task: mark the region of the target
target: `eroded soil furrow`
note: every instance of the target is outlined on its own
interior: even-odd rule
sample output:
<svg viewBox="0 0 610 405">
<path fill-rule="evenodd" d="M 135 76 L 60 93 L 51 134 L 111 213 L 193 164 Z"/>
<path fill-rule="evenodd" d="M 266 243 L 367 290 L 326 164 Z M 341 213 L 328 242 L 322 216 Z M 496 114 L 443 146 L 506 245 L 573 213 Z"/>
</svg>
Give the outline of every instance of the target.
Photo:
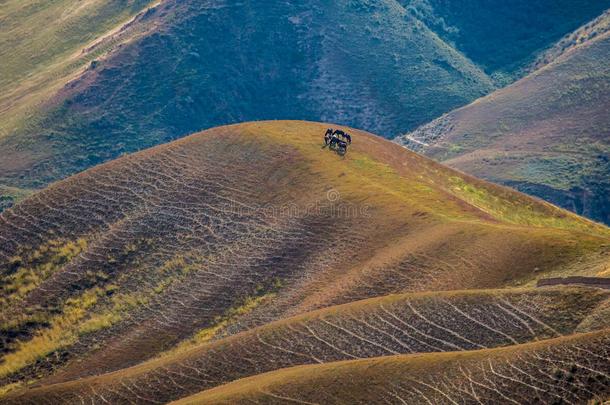
<svg viewBox="0 0 610 405">
<path fill-rule="evenodd" d="M 462 292 L 411 294 L 386 297 L 354 303 L 319 311 L 277 322 L 205 345 L 180 352 L 115 373 L 31 390 L 14 399 L 14 403 L 33 401 L 43 397 L 52 401 L 69 403 L 82 397 L 86 402 L 100 401 L 102 396 L 113 403 L 122 403 L 136 391 L 139 398 L 151 398 L 163 402 L 175 399 L 245 377 L 292 366 L 405 354 L 435 352 L 460 352 L 504 346 L 509 347 L 533 341 L 559 337 L 571 334 L 583 318 L 602 301 L 608 299 L 609 293 L 585 288 L 568 289 Z M 496 303 L 512 308 L 510 315 L 499 315 L 490 310 Z M 490 373 L 502 383 L 503 377 L 485 368 L 481 372 Z M 596 349 L 590 355 L 602 358 L 606 354 Z"/>
<path fill-rule="evenodd" d="M 503 403 L 581 404 L 605 400 L 610 393 L 610 331 L 597 332 L 491 350 L 473 351 L 458 355 L 449 353 L 414 356 L 393 356 L 368 360 L 331 363 L 325 365 L 292 368 L 237 381 L 176 402 L 182 404 L 258 403 L 273 404 L 298 403 L 335 404 L 346 403 L 361 404 L 376 403 L 381 400 L 390 404 L 480 404 Z"/>
</svg>

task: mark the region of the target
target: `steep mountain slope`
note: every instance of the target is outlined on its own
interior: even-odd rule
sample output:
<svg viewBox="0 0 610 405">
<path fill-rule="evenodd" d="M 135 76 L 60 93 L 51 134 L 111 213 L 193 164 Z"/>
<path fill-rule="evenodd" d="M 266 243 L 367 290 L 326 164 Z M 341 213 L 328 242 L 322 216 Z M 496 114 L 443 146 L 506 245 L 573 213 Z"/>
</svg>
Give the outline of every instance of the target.
<svg viewBox="0 0 610 405">
<path fill-rule="evenodd" d="M 0 118 L 8 134 L 0 143 L 5 155 L 0 161 L 0 184 L 26 189 L 39 187 L 120 155 L 162 143 L 205 128 L 242 121 L 265 119 L 308 119 L 337 122 L 373 131 L 389 137 L 402 133 L 496 89 L 490 74 L 501 84 L 518 75 L 518 70 L 532 61 L 538 53 L 566 33 L 610 7 L 610 0 L 588 0 L 577 2 L 542 0 L 534 2 L 511 0 L 507 2 L 471 0 L 467 4 L 432 0 L 334 1 L 234 3 L 222 0 L 194 1 L 163 0 L 92 52 L 85 52 L 87 62 L 95 58 L 88 71 L 57 94 L 46 92 L 36 93 L 48 102 L 41 108 L 10 94 Z M 57 73 L 57 83 L 64 83 L 69 75 Z M 99 57 L 110 49 L 114 51 L 107 57 Z"/>
<path fill-rule="evenodd" d="M 512 85 L 442 117 L 399 139 L 403 143 L 451 166 L 475 175 L 512 186 L 599 221 L 610 223 L 610 119 L 607 109 L 610 104 L 610 69 L 607 62 L 610 57 L 610 36 L 605 27 L 610 18 L 607 14 L 593 26 L 575 35 L 546 55 L 552 62 Z M 585 39 L 582 44 L 574 45 L 582 35 Z M 598 35 L 590 35 L 595 32 L 603 32 Z"/>
<path fill-rule="evenodd" d="M 610 362 L 608 362 L 610 342 L 610 329 L 605 331 L 500 349 L 463 353 L 426 354 L 417 356 L 393 356 L 374 359 L 342 362 L 313 366 L 296 367 L 238 381 L 177 402 L 175 404 L 235 404 L 250 403 L 283 404 L 287 403 L 368 404 L 382 401 L 393 404 L 438 403 L 515 403 L 600 403 L 610 396 Z"/>
<path fill-rule="evenodd" d="M 111 50 L 137 38 L 154 28 L 153 24 L 134 24 L 146 19 L 148 7 L 153 5 L 151 0 L 94 0 L 78 1 L 6 0 L 0 8 L 0 142 L 15 135 L 18 128 L 24 131 L 36 127 L 45 104 L 71 80 L 78 76 L 89 66 L 93 66 Z M 46 142 L 28 145 L 21 140 L 13 144 L 17 150 L 26 149 L 33 153 L 16 153 L 12 148 L 2 147 L 0 156 L 1 178 L 9 171 L 35 164 L 40 155 L 34 150 L 44 150 Z M 18 201 L 31 191 L 29 186 L 14 182 L 10 186 L 0 181 L 0 212 Z"/>
<path fill-rule="evenodd" d="M 3 385 L 44 378 L 81 377 L 135 365 L 194 337 L 204 341 L 320 308 L 399 292 L 499 287 L 530 284 L 542 276 L 571 274 L 603 275 L 607 273 L 610 231 L 605 227 L 525 195 L 463 175 L 380 138 L 354 129 L 354 143 L 344 158 L 322 147 L 326 125 L 302 122 L 280 121 L 221 127 L 105 164 L 48 187 L 0 215 L 0 255 L 3 356 L 0 379 Z"/>
<path fill-rule="evenodd" d="M 588 42 L 610 31 L 610 10 L 606 10 L 605 12 L 593 20 L 582 26 L 578 29 L 565 36 L 552 47 L 543 52 L 529 68 L 530 73 L 547 65 L 554 61 L 563 55 L 579 46 Z"/>
<path fill-rule="evenodd" d="M 460 2 L 441 0 L 400 0 L 404 4 L 408 4 L 415 14 L 446 41 L 452 44 L 486 72 L 501 82 L 506 82 L 519 77 L 524 67 L 534 60 L 539 52 L 557 41 L 563 36 L 594 19 L 610 6 L 610 1 L 582 1 L 560 0 L 556 1 L 538 0 L 534 1 L 520 0 L 493 0 L 489 1 L 465 0 Z"/>
<path fill-rule="evenodd" d="M 582 288 L 575 289 L 503 290 L 409 294 L 377 298 L 330 308 L 276 322 L 209 344 L 170 353 L 158 359 L 115 373 L 52 385 L 59 378 L 52 378 L 43 382 L 41 387 L 22 392 L 5 399 L 6 403 L 17 403 L 50 401 L 54 403 L 99 402 L 102 398 L 111 403 L 123 402 L 127 397 L 152 398 L 160 402 L 167 402 L 241 378 L 296 365 L 313 364 L 400 354 L 472 350 L 511 345 L 572 334 L 583 319 L 604 300 L 609 301 L 610 293 Z M 68 380 L 71 375 L 59 374 L 60 380 Z M 610 327 L 608 319 L 600 326 Z"/>
</svg>

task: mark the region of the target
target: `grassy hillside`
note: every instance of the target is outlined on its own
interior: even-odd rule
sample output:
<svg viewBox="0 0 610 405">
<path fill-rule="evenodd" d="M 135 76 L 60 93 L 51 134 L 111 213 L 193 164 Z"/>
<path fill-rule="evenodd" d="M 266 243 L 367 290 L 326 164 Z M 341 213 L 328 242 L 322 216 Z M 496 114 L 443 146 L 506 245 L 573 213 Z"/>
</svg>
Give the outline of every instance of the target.
<svg viewBox="0 0 610 405">
<path fill-rule="evenodd" d="M 604 31 L 610 15 L 606 14 L 594 24 L 573 34 L 546 55 L 551 63 L 512 85 L 442 117 L 398 140 L 453 167 L 481 177 L 512 186 L 599 221 L 610 224 L 610 184 L 608 175 L 610 171 L 610 120 L 606 109 L 610 102 L 610 72 L 607 61 L 610 56 L 610 33 Z"/>
<path fill-rule="evenodd" d="M 609 382 L 608 348 L 610 344 L 610 332 L 606 330 L 601 332 L 528 344 L 509 348 L 462 353 L 428 354 L 416 356 L 398 356 L 291 368 L 238 381 L 176 402 L 176 404 L 236 404 L 249 403 L 282 404 L 286 403 L 367 404 L 383 400 L 391 404 L 432 403 L 560 403 L 568 401 L 575 403 L 600 403 L 610 396 Z"/>
<path fill-rule="evenodd" d="M 27 196 L 33 192 L 30 190 L 20 189 L 12 187 L 0 186 L 0 212 L 5 209 L 9 208 L 23 199 Z"/>
<path fill-rule="evenodd" d="M 81 399 L 87 402 L 97 402 L 102 398 L 112 403 L 121 402 L 135 394 L 142 398 L 153 398 L 161 402 L 167 402 L 249 376 L 296 365 L 325 363 L 390 355 L 429 352 L 449 352 L 506 346 L 571 334 L 579 323 L 604 301 L 609 301 L 610 293 L 582 288 L 569 289 L 464 291 L 444 293 L 423 293 L 387 296 L 325 309 L 273 323 L 209 344 L 201 340 L 167 353 L 159 358 L 119 372 L 49 386 L 53 382 L 71 380 L 75 373 L 65 372 L 41 383 L 40 387 L 14 394 L 4 399 L 6 403 L 49 401 L 56 403 L 70 403 Z M 598 330 L 610 326 L 607 319 L 605 324 L 596 325 Z"/>
<path fill-rule="evenodd" d="M 583 44 L 584 44 L 610 31 L 610 10 L 606 10 L 603 14 L 583 25 L 578 29 L 566 35 L 552 47 L 543 52 L 529 68 L 530 73 L 554 61 L 563 55 Z"/>
<path fill-rule="evenodd" d="M 207 340 L 328 306 L 395 293 L 527 285 L 541 277 L 570 274 L 603 275 L 608 266 L 609 229 L 525 195 L 463 175 L 383 139 L 353 129 L 354 142 L 345 158 L 323 147 L 322 137 L 327 125 L 295 121 L 273 121 L 221 127 L 98 166 L 34 194 L 0 215 L 0 260 L 2 317 L 0 321 L 4 362 L 0 365 L 1 384 L 20 384 L 62 374 L 78 377 L 124 368 L 153 357 L 191 338 Z"/>
<path fill-rule="evenodd" d="M 379 2 L 313 1 L 304 3 L 265 1 L 254 6 L 244 3 L 227 6 L 190 1 L 166 1 L 129 28 L 154 27 L 149 34 L 118 49 L 68 86 L 23 127 L 15 130 L 0 145 L 7 153 L 0 170 L 6 184 L 23 187 L 37 187 L 126 153 L 153 146 L 202 129 L 230 123 L 264 119 L 309 119 L 338 122 L 392 136 L 402 130 L 409 129 L 494 90 L 491 80 L 477 67 L 394 1 Z"/>
<path fill-rule="evenodd" d="M 0 0 L 0 404 L 62 403 L 264 403 L 597 403 L 610 397 L 610 291 L 573 286 L 535 287 L 540 278 L 572 276 L 610 277 L 610 228 L 544 201 L 464 174 L 472 173 L 545 198 L 571 210 L 610 224 L 609 68 L 610 30 L 610 0 L 463 0 L 313 0 L 306 2 L 195 0 Z M 345 157 L 324 146 L 322 136 L 331 124 L 261 119 L 310 119 L 374 130 L 384 137 L 346 127 L 354 141 Z M 457 171 L 383 139 L 412 130 L 401 141 L 463 171 Z"/>
<path fill-rule="evenodd" d="M 54 1 L 32 0 L 5 0 L 0 9 L 0 88 L 0 138 L 13 134 L 14 129 L 22 125 L 26 125 L 39 104 L 47 100 L 85 66 L 108 50 L 110 46 L 117 44 L 103 40 L 153 2 L 149 0 L 88 0 L 82 1 L 64 0 Z"/>
</svg>

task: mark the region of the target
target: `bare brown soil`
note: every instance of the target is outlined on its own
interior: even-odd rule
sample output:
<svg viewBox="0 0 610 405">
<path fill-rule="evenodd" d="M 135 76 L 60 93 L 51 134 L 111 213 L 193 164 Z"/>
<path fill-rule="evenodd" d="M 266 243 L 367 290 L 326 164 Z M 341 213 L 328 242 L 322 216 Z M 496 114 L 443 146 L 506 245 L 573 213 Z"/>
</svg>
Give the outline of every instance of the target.
<svg viewBox="0 0 610 405">
<path fill-rule="evenodd" d="M 393 356 L 371 359 L 292 368 L 238 381 L 177 402 L 179 404 L 231 404 L 254 403 L 277 404 L 293 403 L 322 404 L 367 404 L 382 401 L 393 404 L 440 403 L 518 404 L 523 403 L 602 403 L 610 394 L 609 330 L 599 332 L 487 351 L 409 356 Z"/>
<path fill-rule="evenodd" d="M 600 288 L 610 289 L 610 278 L 600 277 L 581 277 L 573 276 L 575 277 L 556 278 L 542 279 L 538 280 L 537 285 L 539 287 L 547 286 L 566 285 L 581 285 L 593 287 Z"/>
</svg>

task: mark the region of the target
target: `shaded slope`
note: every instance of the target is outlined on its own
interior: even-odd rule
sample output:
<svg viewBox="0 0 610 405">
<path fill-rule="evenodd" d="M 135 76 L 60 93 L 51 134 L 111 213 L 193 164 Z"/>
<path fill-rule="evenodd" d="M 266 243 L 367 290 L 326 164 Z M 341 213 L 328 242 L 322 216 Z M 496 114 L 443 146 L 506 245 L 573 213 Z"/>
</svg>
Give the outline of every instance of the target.
<svg viewBox="0 0 610 405">
<path fill-rule="evenodd" d="M 576 330 L 576 332 L 588 332 L 605 327 L 607 323 L 610 318 L 610 299 L 607 299 L 599 304 L 580 324 Z"/>
<path fill-rule="evenodd" d="M 569 0 L 539 0 L 535 1 L 519 0 L 494 0 L 490 1 L 470 0 L 456 2 L 441 0 L 398 0 L 407 6 L 423 21 L 444 39 L 462 52 L 471 60 L 502 83 L 521 76 L 523 68 L 534 60 L 538 53 L 557 41 L 563 36 L 594 19 L 606 9 L 610 7 L 610 1 L 589 0 L 576 2 Z"/>
<path fill-rule="evenodd" d="M 432 0 L 334 1 L 234 3 L 218 0 L 204 2 L 164 0 L 144 13 L 101 46 L 83 50 L 78 63 L 61 62 L 71 68 L 54 71 L 52 84 L 48 76 L 42 76 L 16 94 L 7 94 L 0 118 L 7 136 L 0 144 L 7 157 L 0 159 L 0 184 L 27 189 L 44 185 L 125 153 L 150 147 L 213 126 L 259 119 L 306 119 L 336 122 L 373 131 L 389 137 L 402 133 L 496 89 L 494 83 L 508 83 L 545 48 L 610 5 L 610 0 L 572 2 L 512 0 L 508 2 L 470 0 L 466 4 Z M 77 79 L 55 94 L 67 77 L 96 57 L 95 62 Z M 47 72 L 50 62 L 42 60 L 34 68 Z M 26 55 L 34 52 L 26 46 Z"/>
<path fill-rule="evenodd" d="M 610 293 L 583 288 L 565 289 L 496 290 L 461 292 L 412 294 L 383 297 L 326 309 L 266 325 L 213 343 L 174 353 L 129 369 L 107 375 L 47 386 L 59 378 L 52 378 L 43 382 L 43 386 L 3 399 L 6 404 L 48 401 L 55 403 L 92 402 L 107 401 L 118 404 L 135 398 L 166 402 L 241 378 L 291 366 L 410 353 L 460 351 L 511 345 L 570 334 Z M 68 379 L 68 375 L 59 375 L 60 379 Z"/>
<path fill-rule="evenodd" d="M 596 18 L 585 24 L 578 29 L 566 35 L 553 46 L 538 56 L 535 62 L 529 68 L 531 72 L 541 68 L 557 59 L 563 55 L 579 46 L 588 42 L 606 33 L 610 30 L 610 10 L 607 10 Z"/>
<path fill-rule="evenodd" d="M 550 64 L 512 85 L 474 103 L 444 116 L 398 140 L 447 164 L 478 176 L 509 185 L 538 196 L 596 220 L 610 224 L 610 185 L 609 181 L 610 165 L 610 123 L 607 108 L 610 103 L 609 93 L 610 73 L 607 62 L 610 55 L 610 34 L 606 33 L 568 50 Z"/>
<path fill-rule="evenodd" d="M 183 404 L 231 404 L 250 403 L 281 404 L 285 403 L 366 404 L 381 401 L 392 404 L 417 403 L 564 403 L 586 403 L 591 400 L 604 401 L 610 393 L 610 362 L 608 362 L 610 342 L 610 330 L 499 349 L 459 353 L 429 354 L 414 356 L 395 356 L 366 360 L 333 363 L 315 366 L 302 366 L 270 373 L 238 381 L 177 402 Z"/>
<path fill-rule="evenodd" d="M 212 336 L 222 332 L 233 333 L 274 320 L 326 306 L 395 292 L 495 287 L 528 283 L 543 275 L 583 274 L 596 275 L 604 270 L 608 259 L 608 229 L 530 197 L 462 175 L 387 141 L 360 131 L 353 131 L 355 141 L 344 159 L 322 147 L 323 124 L 279 121 L 218 128 L 103 165 L 56 184 L 32 196 L 0 216 L 0 269 L 2 276 L 2 334 L 5 362 L 0 368 L 2 382 L 21 381 L 72 368 L 77 376 L 120 369 L 154 356 L 202 330 Z M 81 364 L 96 364 L 95 369 L 80 368 Z"/>
<path fill-rule="evenodd" d="M 0 158 L 0 212 L 14 204 L 25 194 L 31 192 L 31 187 L 17 182 L 11 182 L 14 186 L 6 185 L 3 179 L 7 174 L 21 171 L 21 176 L 25 175 L 24 171 L 49 152 L 47 142 L 39 140 L 29 144 L 22 139 L 14 139 L 16 132 L 39 128 L 41 112 L 45 110 L 45 105 L 68 83 L 89 68 L 96 66 L 112 49 L 116 49 L 155 28 L 154 24 L 143 23 L 154 9 L 154 0 L 101 0 L 69 1 L 9 0 L 2 3 L 0 17 L 0 143 L 12 142 L 11 147 L 3 146 Z"/>
</svg>

